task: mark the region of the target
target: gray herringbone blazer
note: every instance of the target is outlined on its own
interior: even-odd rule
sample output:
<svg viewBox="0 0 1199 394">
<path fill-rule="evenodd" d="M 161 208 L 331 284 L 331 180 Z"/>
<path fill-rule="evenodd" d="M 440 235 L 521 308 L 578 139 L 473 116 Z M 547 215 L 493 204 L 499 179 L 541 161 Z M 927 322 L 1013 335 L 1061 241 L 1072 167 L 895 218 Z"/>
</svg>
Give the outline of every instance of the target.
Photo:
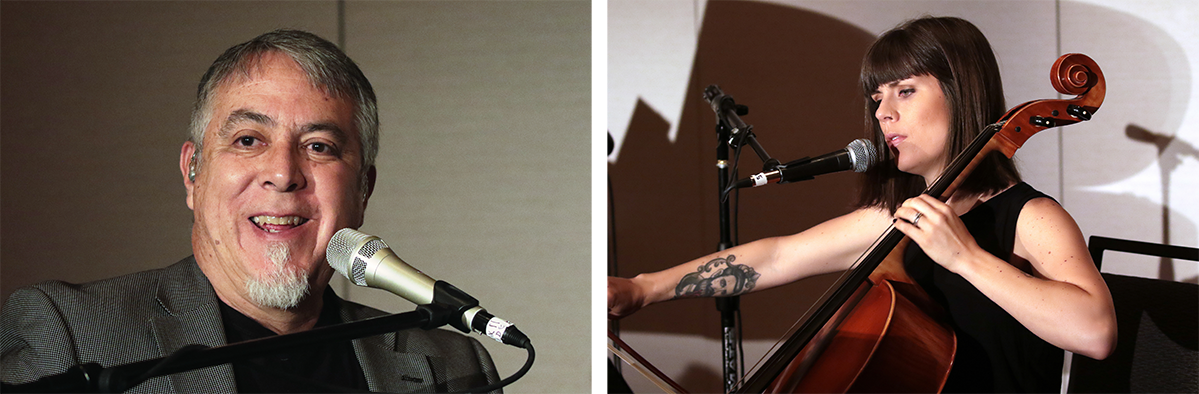
<svg viewBox="0 0 1199 394">
<path fill-rule="evenodd" d="M 191 256 L 169 267 L 78 285 L 55 281 L 42 283 L 17 290 L 4 305 L 2 315 L 0 381 L 11 384 L 31 382 L 45 376 L 58 374 L 77 364 L 95 362 L 107 367 L 166 356 L 185 345 L 198 344 L 215 347 L 227 344 L 214 290 Z M 353 347 L 372 391 L 403 392 L 427 392 L 461 390 L 498 381 L 496 370 L 486 350 L 475 339 L 445 330 L 406 330 L 389 334 L 353 340 Z M 235 392 L 236 388 L 232 368 L 226 364 L 152 379 L 134 388 L 131 392 Z M 343 321 L 354 321 L 385 314 L 380 311 L 343 300 L 341 311 Z"/>
</svg>

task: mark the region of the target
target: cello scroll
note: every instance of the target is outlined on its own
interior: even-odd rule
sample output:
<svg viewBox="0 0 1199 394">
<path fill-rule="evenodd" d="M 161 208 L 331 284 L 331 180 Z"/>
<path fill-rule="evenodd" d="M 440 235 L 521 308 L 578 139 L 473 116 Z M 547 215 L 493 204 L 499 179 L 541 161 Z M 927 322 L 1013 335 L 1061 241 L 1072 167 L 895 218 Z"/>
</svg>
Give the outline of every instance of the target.
<svg viewBox="0 0 1199 394">
<path fill-rule="evenodd" d="M 1071 53 L 1060 57 L 1051 68 L 1050 83 L 1060 93 L 1078 96 L 1073 99 L 1048 99 L 1031 101 L 1011 109 L 1000 120 L 1004 127 L 997 132 L 1005 140 L 1001 151 L 1009 158 L 1034 134 L 1047 128 L 1064 126 L 1089 120 L 1094 112 L 1098 110 L 1104 100 L 1106 91 L 1105 79 L 1098 65 L 1089 57 L 1083 54 Z"/>
</svg>

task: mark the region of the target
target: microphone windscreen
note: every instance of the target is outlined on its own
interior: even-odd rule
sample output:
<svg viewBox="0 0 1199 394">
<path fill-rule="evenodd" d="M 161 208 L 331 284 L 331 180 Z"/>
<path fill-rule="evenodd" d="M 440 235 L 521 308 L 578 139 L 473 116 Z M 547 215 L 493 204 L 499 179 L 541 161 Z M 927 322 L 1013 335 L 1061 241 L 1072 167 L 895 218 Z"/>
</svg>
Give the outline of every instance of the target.
<svg viewBox="0 0 1199 394">
<path fill-rule="evenodd" d="M 878 159 L 874 144 L 870 140 L 864 139 L 856 139 L 847 146 L 850 156 L 853 171 L 859 173 L 864 172 L 876 163 Z"/>
<path fill-rule="evenodd" d="M 388 247 L 381 239 L 349 228 L 337 231 L 330 240 L 326 250 L 326 258 L 332 268 L 358 286 L 366 286 L 365 272 L 367 264 L 363 259 L 368 259 L 380 250 Z"/>
</svg>

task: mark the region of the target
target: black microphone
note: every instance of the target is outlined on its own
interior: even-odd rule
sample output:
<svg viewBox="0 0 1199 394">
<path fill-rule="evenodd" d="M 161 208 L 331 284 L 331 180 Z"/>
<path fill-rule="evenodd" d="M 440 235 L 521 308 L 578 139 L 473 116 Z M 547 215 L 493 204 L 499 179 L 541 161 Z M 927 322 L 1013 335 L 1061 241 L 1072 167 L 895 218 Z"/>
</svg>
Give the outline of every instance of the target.
<svg viewBox="0 0 1199 394">
<path fill-rule="evenodd" d="M 856 172 L 864 172 L 877 161 L 874 145 L 871 141 L 864 139 L 858 139 L 851 142 L 846 148 L 814 158 L 804 158 L 784 164 L 777 169 L 756 174 L 737 181 L 730 188 L 756 187 L 764 185 L 773 180 L 777 180 L 779 184 L 813 179 L 817 175 L 848 170 Z"/>
<path fill-rule="evenodd" d="M 463 332 L 468 332 L 472 329 L 499 342 L 524 348 L 529 344 L 529 339 L 512 324 L 489 313 L 478 305 L 478 301 L 447 282 L 433 279 L 403 261 L 378 237 L 359 232 L 346 227 L 334 234 L 327 247 L 327 260 L 332 267 L 356 285 L 387 290 L 419 305 L 439 304 L 453 308 L 457 313 L 461 313 L 461 319 L 449 323 Z"/>
<path fill-rule="evenodd" d="M 714 112 L 718 115 L 718 119 L 723 120 L 731 128 L 730 133 L 734 137 L 751 127 L 742 121 L 739 116 L 748 114 L 748 107 L 736 104 L 733 98 L 727 95 L 716 85 L 710 85 L 704 90 L 703 95 L 704 99 L 709 103 Z"/>
</svg>

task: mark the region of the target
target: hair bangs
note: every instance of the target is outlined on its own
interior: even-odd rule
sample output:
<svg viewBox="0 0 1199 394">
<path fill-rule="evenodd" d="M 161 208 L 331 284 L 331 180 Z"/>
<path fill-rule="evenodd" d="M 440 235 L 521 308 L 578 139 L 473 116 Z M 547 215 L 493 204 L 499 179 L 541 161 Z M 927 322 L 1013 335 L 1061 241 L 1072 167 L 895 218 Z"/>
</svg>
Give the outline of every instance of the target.
<svg viewBox="0 0 1199 394">
<path fill-rule="evenodd" d="M 881 85 L 918 75 L 931 74 L 931 70 L 927 66 L 927 56 L 921 56 L 926 51 L 922 51 L 913 36 L 902 30 L 895 30 L 881 37 L 869 50 L 863 62 L 860 78 L 862 93 L 869 98 Z"/>
<path fill-rule="evenodd" d="M 989 43 L 978 28 L 963 19 L 951 17 L 924 17 L 909 21 L 882 35 L 869 49 L 863 60 L 859 81 L 865 97 L 871 97 L 882 85 L 920 75 L 930 75 L 938 80 L 952 114 L 949 134 L 944 153 L 949 159 L 958 156 L 977 136 L 981 129 L 1004 113 L 1004 96 L 997 62 Z M 866 171 L 862 178 L 858 206 L 883 208 L 892 212 L 905 200 L 920 194 L 927 185 L 922 177 L 900 171 L 895 167 L 894 156 L 888 147 L 876 116 L 879 104 L 868 98 L 865 103 L 865 133 L 874 143 L 882 162 Z M 959 187 L 957 192 L 971 194 L 995 193 L 1021 180 L 1013 162 L 1005 156 L 991 154 Z"/>
</svg>

